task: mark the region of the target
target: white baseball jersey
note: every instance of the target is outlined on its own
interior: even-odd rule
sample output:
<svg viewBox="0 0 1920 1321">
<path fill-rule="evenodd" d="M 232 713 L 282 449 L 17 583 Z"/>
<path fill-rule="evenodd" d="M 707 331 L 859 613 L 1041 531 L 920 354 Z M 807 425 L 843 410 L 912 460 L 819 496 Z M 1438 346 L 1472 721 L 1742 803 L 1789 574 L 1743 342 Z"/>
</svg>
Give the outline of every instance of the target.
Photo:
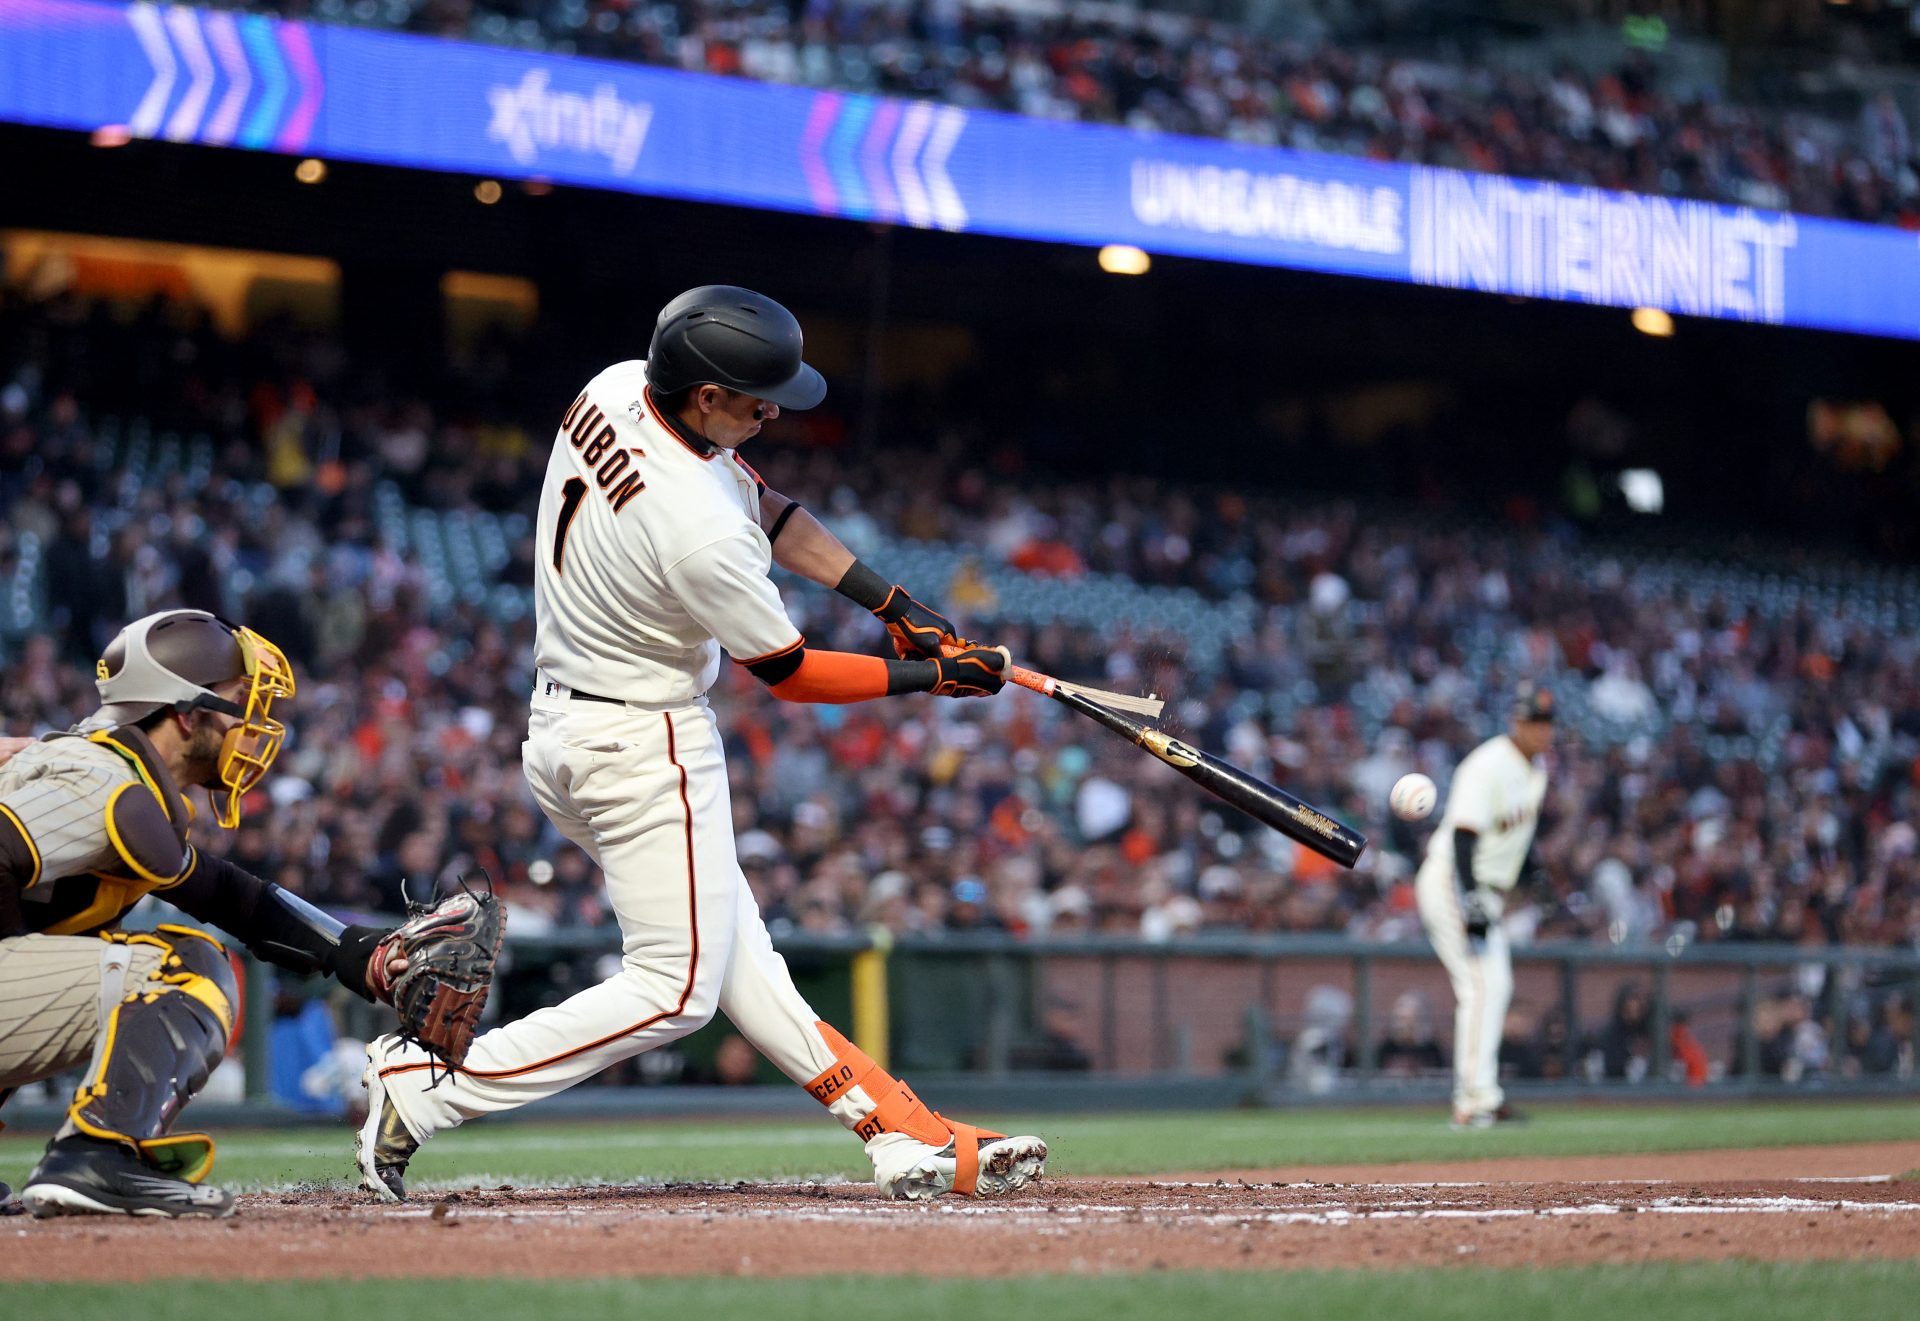
<svg viewBox="0 0 1920 1321">
<path fill-rule="evenodd" d="M 415 1137 L 556 1093 L 618 1061 L 681 1038 L 720 1011 L 771 1061 L 804 1084 L 834 1065 L 837 1058 L 774 948 L 735 855 L 729 780 L 717 718 L 702 696 L 717 674 L 722 646 L 743 660 L 786 649 L 800 640 L 768 577 L 772 548 L 758 525 L 759 480 L 727 450 L 695 451 L 672 430 L 646 391 L 646 363 L 632 360 L 601 371 L 567 411 L 551 457 L 538 516 L 536 683 L 521 766 L 547 818 L 600 865 L 625 946 L 622 970 L 604 982 L 477 1038 L 461 1071 L 437 1082 L 418 1048 L 394 1049 L 381 1060 L 387 1094 Z M 850 1128 L 872 1111 L 871 1099 L 834 1110 Z M 576 699 L 574 690 L 624 701 L 624 707 Z"/>
<path fill-rule="evenodd" d="M 1454 828 L 1472 829 L 1478 837 L 1473 854 L 1474 878 L 1479 885 L 1504 891 L 1514 887 L 1535 831 L 1548 780 L 1544 766 L 1524 756 L 1510 737 L 1503 733 L 1483 743 L 1464 758 L 1454 773 L 1442 818 L 1428 845 L 1428 864 L 1451 871 L 1454 864 Z"/>
<path fill-rule="evenodd" d="M 368 1048 L 382 1091 L 414 1138 L 556 1094 L 616 1062 L 680 1039 L 722 1012 L 748 1041 L 867 1143 L 877 1172 L 926 1159 L 953 1139 L 953 1131 L 889 1076 L 879 1083 L 799 994 L 772 940 L 736 857 L 728 771 L 717 718 L 702 696 L 717 674 L 722 646 L 738 660 L 756 660 L 801 645 L 768 576 L 772 548 L 758 525 L 759 482 L 729 451 L 697 452 L 671 429 L 646 393 L 645 363 L 633 360 L 602 371 L 568 410 L 550 460 L 538 517 L 536 684 L 521 766 L 547 819 L 599 864 L 623 939 L 623 964 L 603 982 L 477 1037 L 462 1067 L 447 1076 L 417 1047 L 385 1037 Z M 622 706 L 579 700 L 577 693 L 620 699 Z"/>
<path fill-rule="evenodd" d="M 770 578 L 772 546 L 759 524 L 760 482 L 728 449 L 697 453 L 667 424 L 646 389 L 646 362 L 635 360 L 612 365 L 594 378 L 565 414 L 548 465 L 537 517 L 535 595 L 537 625 L 535 706 L 566 700 L 562 687 L 646 705 L 680 703 L 702 696 L 717 678 L 722 648 L 742 662 L 786 651 L 801 641 Z"/>
</svg>

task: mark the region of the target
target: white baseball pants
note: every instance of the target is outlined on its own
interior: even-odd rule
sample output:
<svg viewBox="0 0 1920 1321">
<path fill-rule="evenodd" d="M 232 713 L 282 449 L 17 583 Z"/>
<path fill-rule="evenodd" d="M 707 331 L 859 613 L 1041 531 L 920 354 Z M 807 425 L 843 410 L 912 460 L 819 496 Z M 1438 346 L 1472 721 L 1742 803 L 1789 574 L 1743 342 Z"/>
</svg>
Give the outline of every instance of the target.
<svg viewBox="0 0 1920 1321">
<path fill-rule="evenodd" d="M 619 1061 L 673 1041 L 707 1024 L 717 1010 L 784 1073 L 804 1085 L 835 1066 L 836 1058 L 771 941 L 735 854 L 727 772 L 715 719 L 704 701 L 663 709 L 575 700 L 533 709 L 523 755 L 524 772 L 540 805 L 558 829 L 599 863 L 624 939 L 623 966 L 617 975 L 564 1001 L 477 1037 L 462 1068 L 430 1088 L 426 1057 L 416 1048 L 390 1054 L 380 1070 L 387 1093 L 415 1138 L 555 1094 Z M 849 1128 L 873 1107 L 864 1100 L 828 1105 Z"/>
<path fill-rule="evenodd" d="M 1428 859 L 1419 870 L 1415 884 L 1418 907 L 1427 935 L 1450 977 L 1456 1003 L 1453 1061 L 1454 1067 L 1453 1107 L 1457 1116 L 1493 1113 L 1504 1100 L 1498 1080 L 1498 1054 L 1513 989 L 1510 949 L 1504 929 L 1495 923 L 1483 942 L 1471 942 L 1467 935 L 1453 865 Z"/>
</svg>

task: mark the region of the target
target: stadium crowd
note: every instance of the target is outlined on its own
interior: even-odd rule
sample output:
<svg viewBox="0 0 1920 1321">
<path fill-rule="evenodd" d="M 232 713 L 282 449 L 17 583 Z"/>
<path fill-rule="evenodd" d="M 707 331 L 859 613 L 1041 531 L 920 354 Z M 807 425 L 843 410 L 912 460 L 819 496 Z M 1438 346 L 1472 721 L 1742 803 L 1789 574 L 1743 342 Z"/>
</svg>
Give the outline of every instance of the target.
<svg viewBox="0 0 1920 1321">
<path fill-rule="evenodd" d="M 785 706 L 730 666 L 716 695 L 729 743 L 740 854 L 775 928 L 1130 932 L 1152 938 L 1216 928 L 1417 937 L 1411 880 L 1425 832 L 1386 817 L 1386 788 L 1412 768 L 1438 777 L 1498 722 L 1503 692 L 1521 675 L 1551 676 L 1567 705 L 1530 896 L 1512 919 L 1518 936 L 1890 944 L 1920 942 L 1920 641 L 1863 602 L 1762 613 L 1701 564 L 1663 584 L 1552 531 L 1363 517 L 1352 507 L 1112 482 L 1010 477 L 928 451 L 859 466 L 768 438 L 760 470 L 863 548 L 951 543 L 969 550 L 948 580 L 910 584 L 977 633 L 1050 672 L 1171 695 L 1174 720 L 1192 739 L 1364 825 L 1377 844 L 1350 874 L 1177 788 L 1166 770 L 1022 693 L 976 703 L 905 699 L 843 708 Z M 402 884 L 483 866 L 508 888 L 520 933 L 610 921 L 592 869 L 535 811 L 516 767 L 531 655 L 531 619 L 490 592 L 468 599 L 435 592 L 434 566 L 389 537 L 375 506 L 391 482 L 420 510 L 524 509 L 544 460 L 544 440 L 490 418 L 355 397 L 336 345 L 283 325 L 231 344 L 183 305 L 158 303 L 128 320 L 64 295 L 0 305 L 0 582 L 9 585 L 0 717 L 12 735 L 61 729 L 92 710 L 91 661 L 123 620 L 175 604 L 215 609 L 260 628 L 295 659 L 301 686 L 289 749 L 236 837 L 219 845 L 243 864 L 341 910 L 395 910 Z M 1198 610 L 1239 602 L 1252 622 L 1210 663 L 1177 631 L 1121 621 L 1094 631 L 1001 607 L 1021 582 L 1096 573 L 1188 590 Z M 207 433 L 205 471 L 129 472 L 127 442 L 104 443 L 104 410 L 136 402 L 160 425 Z M 815 645 L 872 651 L 883 644 L 877 621 L 829 592 L 792 584 L 789 608 Z M 497 570 L 498 586 L 525 589 L 532 548 L 523 537 Z"/>
<path fill-rule="evenodd" d="M 1163 11 L 1103 5 L 1011 6 L 962 0 L 512 0 L 288 0 L 244 7 L 463 38 L 509 43 L 757 80 L 945 101 L 963 106 L 1388 160 L 1420 163 L 1920 227 L 1920 178 L 1908 123 L 1894 96 L 1865 95 L 1851 120 L 1731 100 L 1715 87 L 1672 73 L 1636 50 L 1602 73 L 1560 59 L 1509 65 L 1428 40 L 1410 57 L 1404 44 L 1369 44 L 1367 33 L 1393 33 L 1391 21 L 1347 24 L 1357 38 L 1328 23 L 1306 22 L 1290 40 Z"/>
</svg>

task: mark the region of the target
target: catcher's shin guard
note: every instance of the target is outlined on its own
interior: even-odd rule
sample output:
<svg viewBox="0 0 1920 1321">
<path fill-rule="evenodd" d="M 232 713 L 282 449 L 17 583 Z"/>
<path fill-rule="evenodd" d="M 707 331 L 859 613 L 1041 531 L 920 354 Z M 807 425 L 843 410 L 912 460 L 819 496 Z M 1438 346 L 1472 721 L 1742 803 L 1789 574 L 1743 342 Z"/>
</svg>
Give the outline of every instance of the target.
<svg viewBox="0 0 1920 1321">
<path fill-rule="evenodd" d="M 912 1154 L 899 1171 L 901 1187 L 889 1195 L 914 1196 L 927 1194 L 905 1191 L 920 1165 L 937 1164 L 937 1173 L 929 1174 L 929 1191 L 951 1191 L 964 1196 L 993 1195 L 1018 1188 L 1043 1171 L 1047 1148 L 1036 1138 L 1007 1139 L 1007 1135 L 950 1120 L 928 1108 L 906 1084 L 891 1076 L 866 1054 L 826 1022 L 816 1022 L 816 1026 L 837 1062 L 806 1085 L 808 1091 L 869 1146 L 870 1154 L 906 1138 L 925 1147 L 909 1147 Z M 876 1175 L 882 1162 L 892 1165 L 898 1152 L 876 1157 Z"/>
<path fill-rule="evenodd" d="M 224 948 L 211 937 L 185 927 L 161 926 L 153 935 L 112 933 L 106 939 L 159 945 L 169 951 L 159 966 L 112 1010 L 88 1072 L 69 1111 L 62 1135 L 76 1134 L 125 1146 L 161 1174 L 190 1183 L 200 1183 L 212 1166 L 215 1146 L 205 1133 L 167 1133 L 180 1110 L 204 1084 L 224 1054 L 234 1019 L 237 985 Z"/>
</svg>

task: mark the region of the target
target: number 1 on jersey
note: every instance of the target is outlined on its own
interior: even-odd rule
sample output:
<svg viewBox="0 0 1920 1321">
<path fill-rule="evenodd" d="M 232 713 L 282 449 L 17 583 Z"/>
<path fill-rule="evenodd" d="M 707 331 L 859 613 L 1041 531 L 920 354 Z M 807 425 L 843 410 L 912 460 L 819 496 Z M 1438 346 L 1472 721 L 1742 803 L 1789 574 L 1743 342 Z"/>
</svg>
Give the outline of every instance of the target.
<svg viewBox="0 0 1920 1321">
<path fill-rule="evenodd" d="M 556 573 L 562 573 L 565 543 L 569 528 L 587 491 L 587 483 L 578 476 L 567 478 L 562 487 L 563 499 L 557 522 L 552 560 Z"/>
</svg>

